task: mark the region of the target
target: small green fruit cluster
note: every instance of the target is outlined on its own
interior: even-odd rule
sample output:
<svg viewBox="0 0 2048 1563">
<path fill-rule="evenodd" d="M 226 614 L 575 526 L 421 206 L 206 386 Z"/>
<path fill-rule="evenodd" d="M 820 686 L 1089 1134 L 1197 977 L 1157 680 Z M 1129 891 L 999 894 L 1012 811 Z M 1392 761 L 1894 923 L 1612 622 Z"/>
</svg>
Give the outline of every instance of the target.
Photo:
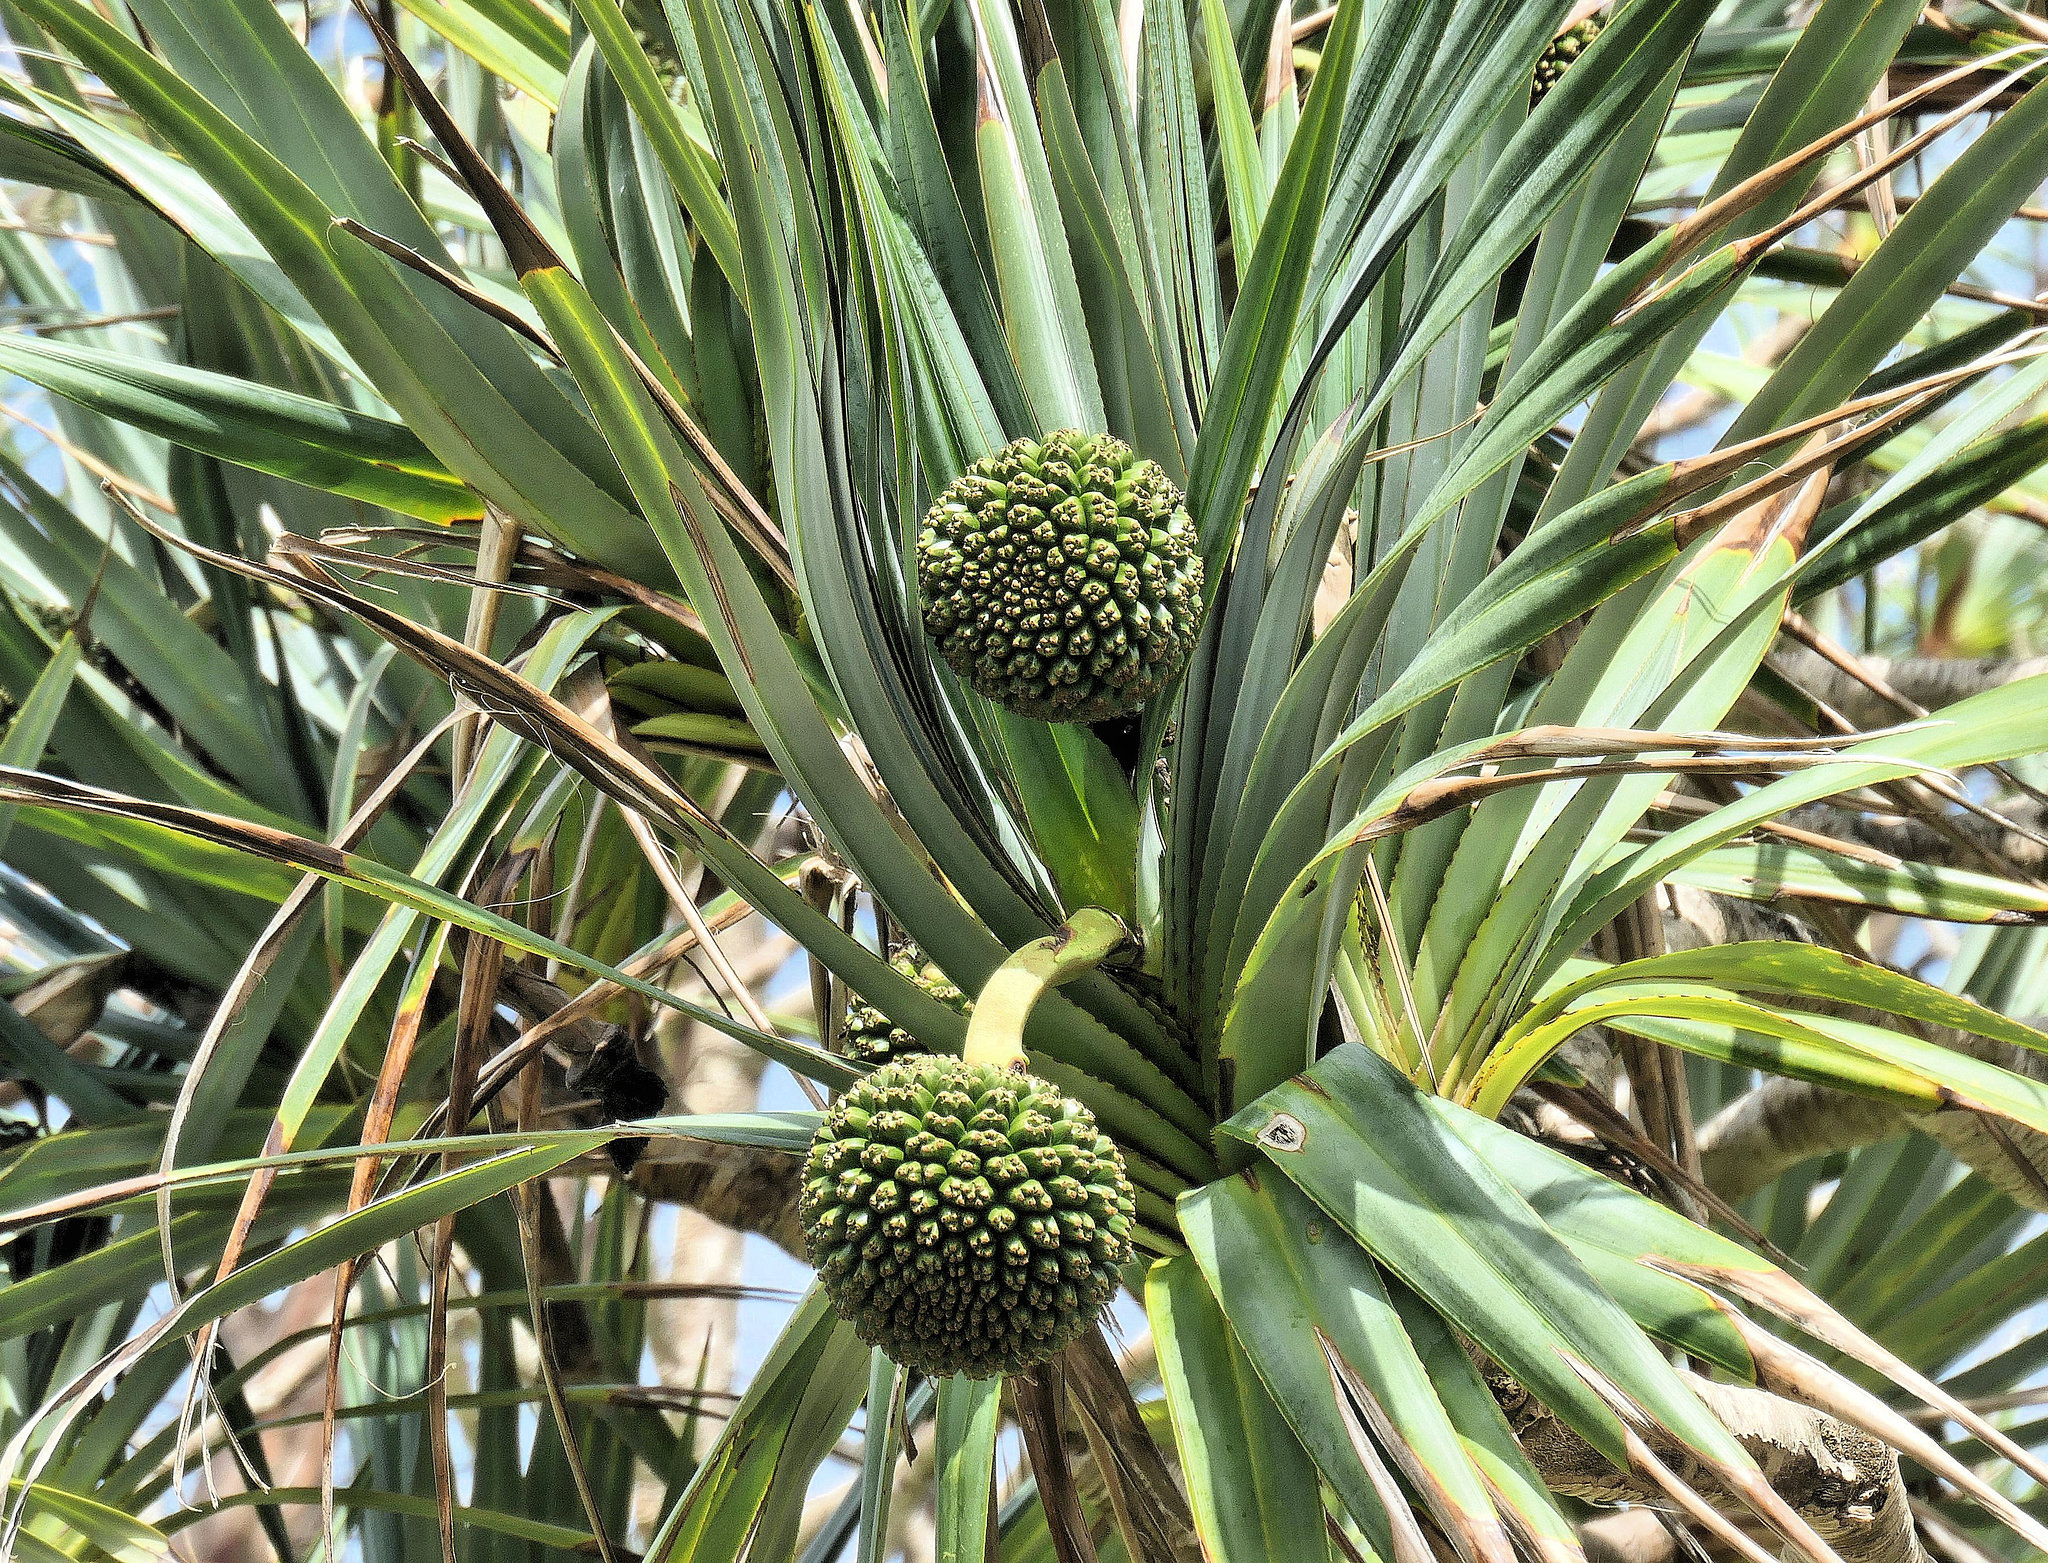
<svg viewBox="0 0 2048 1563">
<path fill-rule="evenodd" d="M 1539 58 L 1535 68 L 1532 93 L 1532 107 L 1539 102 L 1556 86 L 1572 63 L 1592 44 L 1604 28 L 1604 19 L 1598 13 L 1574 25 L 1554 39 Z"/>
<path fill-rule="evenodd" d="M 801 1215 L 810 1256 L 835 1308 L 867 1343 L 880 1347 L 899 1363 L 938 1376 L 988 1377 L 1025 1371 L 1057 1354 L 1091 1325 L 1119 1285 L 1119 1270 L 1133 1258 L 1134 1195 L 1120 1153 L 1083 1106 L 1029 1073 L 940 1057 L 913 1057 L 886 1065 L 855 1085 L 828 1113 L 807 1156 Z"/>
<path fill-rule="evenodd" d="M 1040 440 L 1022 439 L 977 462 L 945 490 L 927 514 L 917 542 L 917 563 L 925 626 L 941 657 L 980 694 L 1020 715 L 1048 721 L 1092 723 L 1130 714 L 1169 686 L 1195 643 L 1202 615 L 1202 567 L 1183 497 L 1157 465 L 1112 436 L 1060 431 Z"/>
<path fill-rule="evenodd" d="M 911 1034 L 895 1026 L 880 1010 L 856 996 L 850 1004 L 841 1032 L 845 1054 L 862 1062 L 877 1065 L 926 1051 Z M 891 966 L 934 998 L 964 1016 L 972 1013 L 973 1001 L 948 979 L 937 965 L 927 960 L 915 944 L 905 943 L 890 960 Z"/>
</svg>

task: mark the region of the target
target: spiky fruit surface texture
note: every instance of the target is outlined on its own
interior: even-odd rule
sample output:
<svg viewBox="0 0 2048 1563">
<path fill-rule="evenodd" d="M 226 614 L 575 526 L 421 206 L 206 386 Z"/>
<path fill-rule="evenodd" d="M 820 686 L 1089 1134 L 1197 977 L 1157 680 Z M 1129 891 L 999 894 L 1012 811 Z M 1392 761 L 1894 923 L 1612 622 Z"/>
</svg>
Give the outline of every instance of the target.
<svg viewBox="0 0 2048 1563">
<path fill-rule="evenodd" d="M 1134 1200 L 1121 1155 L 1084 1107 L 1029 1073 L 938 1057 L 913 1057 L 883 1066 L 851 1089 L 828 1113 L 807 1156 L 801 1214 L 810 1256 L 838 1313 L 901 1364 L 935 1375 L 982 1377 L 1021 1372 L 1049 1359 L 1086 1329 L 1117 1290 L 1119 1268 L 1131 1260 Z"/>
<path fill-rule="evenodd" d="M 943 659 L 978 692 L 1019 715 L 1050 721 L 1098 722 L 1130 713 L 1167 687 L 1194 645 L 1202 613 L 1202 567 L 1183 497 L 1157 465 L 1112 436 L 1060 431 L 1040 440 L 1022 439 L 977 462 L 945 490 L 926 516 L 916 549 L 925 626 Z"/>
<path fill-rule="evenodd" d="M 895 1025 L 880 1011 L 856 996 L 850 1004 L 842 1030 L 844 1050 L 849 1057 L 877 1065 L 925 1051 L 913 1036 Z M 972 1013 L 974 1002 L 949 980 L 935 963 L 929 962 L 915 944 L 906 944 L 891 958 L 890 965 L 934 997 L 964 1016 Z"/>
<path fill-rule="evenodd" d="M 1553 89 L 1569 67 L 1598 37 L 1605 25 L 1602 17 L 1596 14 L 1576 24 L 1554 39 L 1539 58 L 1535 68 L 1531 105 L 1539 102 Z"/>
</svg>

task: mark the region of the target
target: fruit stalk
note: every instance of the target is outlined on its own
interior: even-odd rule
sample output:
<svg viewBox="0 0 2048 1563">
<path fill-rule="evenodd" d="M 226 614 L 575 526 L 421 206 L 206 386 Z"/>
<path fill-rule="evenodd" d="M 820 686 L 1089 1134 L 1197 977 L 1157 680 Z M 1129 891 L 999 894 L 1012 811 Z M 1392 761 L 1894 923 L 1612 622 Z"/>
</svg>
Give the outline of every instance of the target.
<svg viewBox="0 0 2048 1563">
<path fill-rule="evenodd" d="M 1128 928 L 1114 913 L 1088 906 L 1073 913 L 1056 932 L 1019 948 L 991 975 L 975 1002 L 964 1047 L 965 1062 L 996 1068 L 1023 1067 L 1027 1061 L 1022 1037 L 1029 1015 L 1046 992 L 1099 966 L 1132 943 Z"/>
</svg>

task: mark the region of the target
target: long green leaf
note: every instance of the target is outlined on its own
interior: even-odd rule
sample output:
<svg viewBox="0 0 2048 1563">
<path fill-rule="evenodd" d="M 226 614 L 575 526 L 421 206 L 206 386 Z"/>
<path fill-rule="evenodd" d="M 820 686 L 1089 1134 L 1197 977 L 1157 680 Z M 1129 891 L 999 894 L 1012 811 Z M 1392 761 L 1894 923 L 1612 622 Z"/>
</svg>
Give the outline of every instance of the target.
<svg viewBox="0 0 2048 1563">
<path fill-rule="evenodd" d="M 744 291 L 745 280 L 732 213 L 718 192 L 718 168 L 713 158 L 686 135 L 677 112 L 664 91 L 652 65 L 615 0 L 576 0 L 578 11 L 691 216 L 706 247 L 736 290 Z"/>
<path fill-rule="evenodd" d="M 1489 1494 L 1419 1362 L 1373 1262 L 1287 1180 L 1244 1173 L 1185 1195 L 1179 1204 L 1183 1233 L 1240 1344 L 1320 1471 L 1384 1556 L 1395 1551 L 1381 1495 L 1357 1460 L 1326 1354 L 1335 1354 L 1370 1392 L 1407 1457 L 1400 1462 L 1431 1513 L 1477 1557 L 1506 1560 L 1513 1556 Z"/>
<path fill-rule="evenodd" d="M 90 409 L 194 449 L 316 488 L 441 523 L 482 514 L 478 496 L 444 469 L 405 426 L 283 390 L 204 370 L 19 335 L 0 337 L 0 366 Z"/>
<path fill-rule="evenodd" d="M 1156 1262 L 1147 1279 L 1146 1300 L 1192 1513 L 1206 1555 L 1217 1563 L 1262 1563 L 1268 1559 L 1315 1560 L 1329 1555 L 1315 1468 L 1243 1352 L 1192 1257 Z"/>
<path fill-rule="evenodd" d="M 495 75 L 553 109 L 559 100 L 570 58 L 568 30 L 547 10 L 515 0 L 400 0 L 404 6 L 430 28 Z"/>
<path fill-rule="evenodd" d="M 1729 428 L 1723 441 L 1734 444 L 1815 413 L 1852 392 L 1898 342 L 1903 333 L 1981 251 L 2048 173 L 2048 92 L 2037 86 L 1991 124 L 1935 179 Z"/>
<path fill-rule="evenodd" d="M 1720 894 L 1765 902 L 1812 900 L 1951 922 L 1990 924 L 2036 924 L 2048 915 L 2048 894 L 2024 883 L 1946 866 L 1900 861 L 1877 861 L 1775 840 L 1730 844 L 1703 852 L 1668 875 L 1671 881 Z"/>
<path fill-rule="evenodd" d="M 1200 533 L 1208 592 L 1214 594 L 1273 419 L 1274 392 L 1280 385 L 1297 325 L 1343 123 L 1343 97 L 1349 82 L 1364 7 L 1355 0 L 1342 2 L 1324 45 L 1322 62 L 1260 230 L 1258 244 L 1242 270 L 1242 286 L 1224 337 L 1188 480 L 1189 508 Z"/>
<path fill-rule="evenodd" d="M 1565 1361 L 1568 1353 L 1594 1367 L 1681 1440 L 1709 1457 L 1741 1467 L 1748 1461 L 1722 1425 L 1703 1408 L 1637 1327 L 1503 1178 L 1447 1129 L 1411 1085 L 1375 1054 L 1356 1044 L 1344 1044 L 1300 1077 L 1270 1092 L 1228 1124 L 1225 1133 L 1266 1152 L 1271 1167 L 1299 1184 L 1345 1231 L 1431 1303 L 1591 1444 L 1618 1460 L 1624 1458 L 1621 1430 L 1608 1406 Z"/>
<path fill-rule="evenodd" d="M 939 1382 L 933 1456 L 937 1462 L 935 1559 L 940 1563 L 989 1563 L 986 1550 L 994 1491 L 996 1440 L 1000 1425 L 1000 1381 L 955 1376 Z"/>
<path fill-rule="evenodd" d="M 83 644 L 76 629 L 64 636 L 15 714 L 4 735 L 0 735 L 0 764 L 31 769 L 39 765 L 83 659 Z M 0 850 L 4 847 L 14 821 L 14 810 L 0 807 Z"/>
</svg>

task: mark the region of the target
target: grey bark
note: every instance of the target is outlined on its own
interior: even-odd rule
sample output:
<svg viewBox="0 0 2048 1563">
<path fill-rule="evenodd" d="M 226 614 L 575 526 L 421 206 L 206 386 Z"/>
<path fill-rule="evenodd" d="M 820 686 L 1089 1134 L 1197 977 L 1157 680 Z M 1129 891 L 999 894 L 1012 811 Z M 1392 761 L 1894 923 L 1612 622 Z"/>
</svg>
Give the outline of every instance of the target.
<svg viewBox="0 0 2048 1563">
<path fill-rule="evenodd" d="M 723 1227 L 739 1233 L 758 1232 L 801 1261 L 806 1255 L 796 1203 L 801 1189 L 801 1158 L 787 1153 L 743 1147 L 705 1145 L 686 1141 L 655 1142 L 634 1172 L 634 1186 L 646 1198 L 689 1207 Z"/>
<path fill-rule="evenodd" d="M 1579 1527 L 1579 1535 L 1589 1563 L 1675 1563 L 1680 1556 L 1677 1542 L 1659 1513 L 1648 1507 L 1635 1507 L 1611 1512 Z"/>
<path fill-rule="evenodd" d="M 1867 656 L 1856 659 L 1872 678 L 1917 705 L 1932 711 L 1974 694 L 2048 671 L 2048 657 L 2013 659 L 1918 658 L 1894 659 Z M 1773 662 L 1802 687 L 1863 728 L 1891 726 L 1903 720 L 1898 708 L 1809 648 L 1782 642 L 1772 655 Z"/>
<path fill-rule="evenodd" d="M 1815 1155 L 1867 1145 L 1911 1128 L 1927 1134 L 2024 1207 L 2048 1213 L 2048 1136 L 2014 1124 L 1988 1124 L 1984 1116 L 1960 1107 L 1918 1115 L 1863 1097 L 1781 1077 L 1770 1079 L 1729 1105 L 1700 1128 L 1698 1138 L 1705 1182 L 1725 1198 L 1737 1200 L 1761 1189 L 1793 1165 Z M 1774 910 L 1678 887 L 1669 894 L 1665 938 L 1672 949 L 1693 948 L 1759 938 L 1800 939 L 1805 935 L 1795 922 Z M 1921 1029 L 1926 1039 L 2036 1081 L 2048 1080 L 2048 1056 L 1942 1026 Z M 1830 1012 L 1868 1024 L 1897 1028 L 1900 1021 L 1865 1009 L 1845 1005 Z"/>
<path fill-rule="evenodd" d="M 1783 821 L 1790 826 L 1858 844 L 1901 860 L 1981 872 L 1987 867 L 1983 858 L 1957 842 L 1958 835 L 1985 855 L 2002 862 L 2016 875 L 2037 876 L 2048 866 L 2048 848 L 2022 830 L 2009 829 L 1974 814 L 1956 813 L 1945 816 L 1950 835 L 1922 821 L 1905 817 L 1873 815 L 1820 802 L 1792 812 Z M 2029 797 L 2002 799 L 1997 810 L 2007 819 L 2038 834 L 2048 834 L 2048 807 Z"/>
<path fill-rule="evenodd" d="M 1759 1190 L 1790 1167 L 1812 1156 L 1871 1144 L 1910 1128 L 1931 1136 L 1962 1162 L 2024 1207 L 2048 1214 L 2048 1136 L 2016 1124 L 1989 1122 L 1983 1115 L 1959 1108 L 1918 1115 L 1850 1094 L 1787 1079 L 1774 1077 L 1731 1104 L 1699 1130 L 1703 1168 L 1708 1184 L 1728 1199 L 1739 1199 Z M 1933 1041 L 2036 1081 L 2048 1080 L 2048 1056 L 1965 1033 L 1934 1027 Z"/>
<path fill-rule="evenodd" d="M 1800 1081 L 1776 1078 L 1736 1099 L 1699 1130 L 1703 1175 L 1710 1188 L 1733 1202 L 1760 1191 L 1789 1169 L 1810 1157 L 1872 1144 L 1906 1129 L 1906 1116 L 1893 1106 Z"/>
</svg>

